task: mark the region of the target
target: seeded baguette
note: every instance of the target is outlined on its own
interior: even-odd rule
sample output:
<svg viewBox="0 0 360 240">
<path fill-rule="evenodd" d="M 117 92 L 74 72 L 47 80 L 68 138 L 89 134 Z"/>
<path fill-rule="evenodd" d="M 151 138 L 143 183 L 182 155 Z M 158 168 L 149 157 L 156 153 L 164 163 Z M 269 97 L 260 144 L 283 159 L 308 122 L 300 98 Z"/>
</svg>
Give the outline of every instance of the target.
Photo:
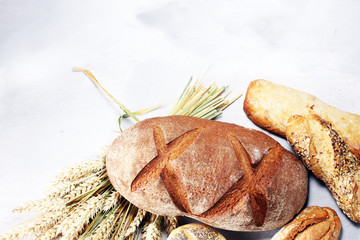
<svg viewBox="0 0 360 240">
<path fill-rule="evenodd" d="M 317 115 L 308 115 L 307 117 L 296 115 L 289 119 L 288 125 L 286 131 L 287 138 L 294 150 L 301 158 L 306 167 L 313 172 L 315 176 L 323 181 L 330 190 L 338 205 L 349 218 L 355 222 L 360 223 L 360 166 L 359 162 L 349 149 L 343 140 L 335 130 L 330 123 L 321 118 Z"/>
<path fill-rule="evenodd" d="M 257 125 L 281 136 L 285 137 L 286 127 L 288 119 L 293 115 L 299 115 L 306 116 L 310 114 L 315 114 L 320 116 L 331 123 L 336 130 L 341 136 L 355 156 L 360 160 L 360 116 L 356 114 L 343 111 L 325 103 L 316 97 L 307 93 L 268 81 L 260 79 L 254 81 L 249 84 L 243 106 L 245 112 L 250 119 Z"/>
<path fill-rule="evenodd" d="M 309 240 L 307 239 L 316 240 L 337 240 L 341 230 L 341 222 L 335 211 L 332 209 L 327 207 L 311 206 L 304 209 L 296 218 L 286 225 L 278 232 L 274 236 L 271 240 Z"/>
<path fill-rule="evenodd" d="M 307 171 L 299 159 L 270 137 L 262 132 L 227 123 L 183 116 L 172 116 L 148 119 L 138 123 L 122 133 L 111 145 L 107 154 L 106 165 L 110 180 L 114 187 L 129 201 L 139 207 L 155 214 L 174 216 L 186 216 L 196 219 L 214 227 L 230 230 L 245 231 L 257 231 L 274 229 L 283 225 L 295 216 L 301 209 L 306 199 L 307 193 Z"/>
</svg>

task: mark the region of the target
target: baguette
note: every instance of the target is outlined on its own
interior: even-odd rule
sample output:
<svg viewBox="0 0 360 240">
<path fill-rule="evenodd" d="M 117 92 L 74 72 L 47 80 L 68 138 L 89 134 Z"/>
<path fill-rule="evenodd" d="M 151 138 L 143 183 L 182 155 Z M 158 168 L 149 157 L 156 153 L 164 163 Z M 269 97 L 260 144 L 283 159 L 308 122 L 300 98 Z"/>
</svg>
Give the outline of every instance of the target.
<svg viewBox="0 0 360 240">
<path fill-rule="evenodd" d="M 276 233 L 271 240 L 306 240 L 310 239 L 315 240 L 337 240 L 341 230 L 341 222 L 335 211 L 333 209 L 326 207 L 311 206 L 306 208 L 293 220 Z"/>
<path fill-rule="evenodd" d="M 107 154 L 106 165 L 110 180 L 113 185 L 125 198 L 138 207 L 159 215 L 182 216 L 187 216 L 206 223 L 211 226 L 229 230 L 246 231 L 256 231 L 274 229 L 283 225 L 299 212 L 305 202 L 307 194 L 307 171 L 299 159 L 293 154 L 285 149 L 273 139 L 262 132 L 241 127 L 236 125 L 192 117 L 180 116 L 171 116 L 148 119 L 138 123 L 122 133 L 111 145 Z"/>
<path fill-rule="evenodd" d="M 329 121 L 344 140 L 350 149 L 359 160 L 360 158 L 360 115 L 342 111 L 325 103 L 314 96 L 301 91 L 277 84 L 264 80 L 255 80 L 249 84 L 245 99 L 243 108 L 249 118 L 257 125 L 281 136 L 285 137 L 286 125 L 288 120 L 291 116 L 296 114 L 304 116 L 311 114 L 317 114 L 327 121 Z"/>
<path fill-rule="evenodd" d="M 322 180 L 330 190 L 338 205 L 349 218 L 355 222 L 360 223 L 360 163 L 351 152 L 337 132 L 332 127 L 330 123 L 321 118 L 317 115 L 309 115 L 306 117 L 295 115 L 289 119 L 288 125 L 286 131 L 287 138 L 294 150 L 301 158 L 306 167 L 312 171 L 316 177 Z"/>
</svg>

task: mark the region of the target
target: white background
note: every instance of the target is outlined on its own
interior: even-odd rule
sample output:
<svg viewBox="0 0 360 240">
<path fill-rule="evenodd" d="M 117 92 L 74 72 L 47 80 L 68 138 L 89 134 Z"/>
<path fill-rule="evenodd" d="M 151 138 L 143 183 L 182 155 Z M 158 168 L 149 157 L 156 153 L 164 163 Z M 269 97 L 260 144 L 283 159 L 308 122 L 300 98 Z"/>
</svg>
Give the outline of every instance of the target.
<svg viewBox="0 0 360 240">
<path fill-rule="evenodd" d="M 112 1 L 78 0 L 64 1 L 42 0 L 1 0 L 0 5 L 0 222 L 0 235 L 28 217 L 12 213 L 12 209 L 26 201 L 39 198 L 53 178 L 64 167 L 95 158 L 103 146 L 110 144 L 118 134 L 117 119 L 121 112 L 85 75 L 71 70 L 75 66 L 90 69 L 107 90 L 132 111 L 164 103 L 164 107 L 142 118 L 167 114 L 191 76 L 200 77 L 209 68 L 204 79 L 207 85 L 215 81 L 220 85 L 228 85 L 234 94 L 244 93 L 250 81 L 262 78 L 311 93 L 328 103 L 344 110 L 360 114 L 360 1 L 341 0 L 265 1 Z M 310 175 L 308 205 L 331 206 L 341 218 L 343 227 L 340 239 L 360 239 L 360 225 L 353 223 L 339 210 L 326 187 Z M 256 128 L 247 118 L 242 109 L 243 97 L 225 111 L 219 120 Z M 221 232 L 229 239 L 270 239 L 277 230 L 260 233 L 241 233 Z M 289 149 L 289 145 L 282 139 L 275 137 L 284 146 Z M 130 126 L 134 122 L 128 119 L 124 126 Z"/>
</svg>

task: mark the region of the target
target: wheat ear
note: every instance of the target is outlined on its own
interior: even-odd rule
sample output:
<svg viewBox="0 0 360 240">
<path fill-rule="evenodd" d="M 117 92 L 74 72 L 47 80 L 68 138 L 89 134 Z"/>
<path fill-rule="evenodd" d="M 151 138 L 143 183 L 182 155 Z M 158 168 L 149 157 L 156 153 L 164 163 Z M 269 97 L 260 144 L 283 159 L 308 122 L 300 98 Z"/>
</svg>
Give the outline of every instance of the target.
<svg viewBox="0 0 360 240">
<path fill-rule="evenodd" d="M 103 211 L 105 212 L 108 211 L 114 207 L 119 201 L 121 196 L 120 193 L 115 190 L 114 190 L 106 200 L 105 204 L 104 205 Z"/>
<path fill-rule="evenodd" d="M 146 240 L 160 240 L 162 236 L 161 233 L 161 226 L 162 216 L 158 215 L 154 215 L 155 217 L 155 219 L 147 225 L 147 226 L 144 233 L 143 234 L 141 239 Z"/>
<path fill-rule="evenodd" d="M 77 197 L 94 189 L 99 186 L 103 183 L 103 179 L 100 178 L 95 176 L 87 181 L 86 181 L 82 183 L 71 191 L 67 193 L 64 193 L 61 197 L 64 199 L 69 201 Z"/>
<path fill-rule="evenodd" d="M 55 239 L 58 235 L 57 231 L 58 225 L 54 225 L 54 226 L 48 229 L 36 238 L 35 240 L 50 240 Z"/>
<path fill-rule="evenodd" d="M 78 179 L 71 181 L 57 184 L 57 185 L 50 188 L 49 189 L 46 193 L 48 199 L 57 199 L 55 198 L 63 197 L 75 190 L 78 191 L 79 189 L 84 187 L 84 185 L 88 185 L 95 182 L 99 177 L 100 176 L 105 173 L 106 169 L 102 169 L 98 171 L 82 177 Z"/>
<path fill-rule="evenodd" d="M 20 206 L 14 209 L 13 212 L 21 213 L 22 212 L 28 212 L 33 211 L 42 213 L 51 212 L 63 211 L 66 207 L 66 201 L 62 199 L 56 198 L 58 199 L 52 199 L 44 198 L 44 199 L 28 202 L 27 202 Z"/>
<path fill-rule="evenodd" d="M 66 182 L 71 182 L 77 179 L 79 179 L 87 175 L 101 170 L 105 168 L 106 154 L 103 152 L 99 159 L 90 161 L 75 165 L 76 166 L 66 168 L 62 170 L 62 172 L 57 176 L 55 180 L 52 184 L 51 187 L 56 186 L 59 184 Z"/>
<path fill-rule="evenodd" d="M 83 229 L 86 224 L 102 209 L 105 199 L 103 195 L 99 195 L 91 198 L 74 209 L 60 225 L 57 233 L 59 234 L 61 233 L 65 239 L 72 239 L 77 238 Z"/>
<path fill-rule="evenodd" d="M 34 221 L 35 223 L 35 219 L 32 219 L 23 224 L 20 225 L 8 232 L 2 235 L 0 235 L 0 239 L 3 240 L 14 240 L 18 239 L 23 238 L 26 236 L 33 236 L 34 234 L 33 230 L 32 232 Z"/>
<path fill-rule="evenodd" d="M 125 234 L 125 237 L 127 237 L 136 232 L 137 229 L 140 225 L 146 215 L 147 212 L 146 211 L 142 209 L 138 209 L 137 213 L 134 219 L 133 220 L 130 224 L 128 229 L 127 230 Z"/>
<path fill-rule="evenodd" d="M 20 225 L 11 231 L 7 233 L 0 237 L 0 239 L 19 239 L 28 236 L 40 235 L 44 230 L 48 229 L 56 224 L 67 215 L 67 213 L 65 209 L 63 212 L 59 211 L 60 212 L 50 213 L 44 214 L 30 220 Z"/>
<path fill-rule="evenodd" d="M 169 235 L 172 231 L 178 227 L 179 219 L 179 217 L 171 216 L 168 216 L 164 217 L 164 223 L 167 234 Z"/>
<path fill-rule="evenodd" d="M 93 239 L 96 240 L 101 240 L 106 239 L 106 237 L 110 235 L 109 232 L 112 231 L 113 227 L 113 223 L 117 215 L 115 210 L 113 210 L 109 212 L 107 216 L 99 225 L 95 230 L 94 233 Z"/>
</svg>

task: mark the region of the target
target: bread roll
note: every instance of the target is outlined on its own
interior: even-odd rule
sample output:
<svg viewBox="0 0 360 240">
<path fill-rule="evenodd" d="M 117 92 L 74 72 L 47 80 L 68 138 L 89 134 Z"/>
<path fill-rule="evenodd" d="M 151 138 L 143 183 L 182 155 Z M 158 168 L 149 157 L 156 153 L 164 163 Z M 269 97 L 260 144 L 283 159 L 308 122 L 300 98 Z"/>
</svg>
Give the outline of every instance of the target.
<svg viewBox="0 0 360 240">
<path fill-rule="evenodd" d="M 179 227 L 172 231 L 167 240 L 226 240 L 224 236 L 219 233 L 219 232 L 208 226 L 204 224 L 198 223 L 191 223 Z"/>
<path fill-rule="evenodd" d="M 272 239 L 273 240 L 334 240 L 338 239 L 341 229 L 341 222 L 335 211 L 333 209 L 326 207 L 311 206 L 306 208 L 293 220 L 281 229 Z"/>
<path fill-rule="evenodd" d="M 244 110 L 250 119 L 256 124 L 263 128 L 285 137 L 286 125 L 288 120 L 291 116 L 296 114 L 304 116 L 311 114 L 316 114 L 329 121 L 344 140 L 356 157 L 360 159 L 360 116 L 356 114 L 346 112 L 338 109 L 325 103 L 314 96 L 301 91 L 277 84 L 264 80 L 255 80 L 249 84 L 244 103 Z"/>
<path fill-rule="evenodd" d="M 295 152 L 300 156 L 304 163 L 314 174 L 318 178 L 325 182 L 339 206 L 348 217 L 355 222 L 360 223 L 360 163 L 351 152 L 337 132 L 332 127 L 330 123 L 321 118 L 317 115 L 309 115 L 306 117 L 295 115 L 289 119 L 288 125 L 286 131 L 286 135 L 289 142 L 292 146 Z"/>
<path fill-rule="evenodd" d="M 277 142 L 262 132 L 245 128 L 232 124 L 183 116 L 173 116 L 148 119 L 138 123 L 122 133 L 111 145 L 107 154 L 106 163 L 109 178 L 116 189 L 130 202 L 143 209 L 159 215 L 186 216 L 199 220 L 215 227 L 231 230 L 244 231 L 256 231 L 274 229 L 286 223 L 300 210 L 304 203 L 307 195 L 307 172 L 301 161 L 297 159 L 295 155 L 285 149 Z"/>
</svg>

